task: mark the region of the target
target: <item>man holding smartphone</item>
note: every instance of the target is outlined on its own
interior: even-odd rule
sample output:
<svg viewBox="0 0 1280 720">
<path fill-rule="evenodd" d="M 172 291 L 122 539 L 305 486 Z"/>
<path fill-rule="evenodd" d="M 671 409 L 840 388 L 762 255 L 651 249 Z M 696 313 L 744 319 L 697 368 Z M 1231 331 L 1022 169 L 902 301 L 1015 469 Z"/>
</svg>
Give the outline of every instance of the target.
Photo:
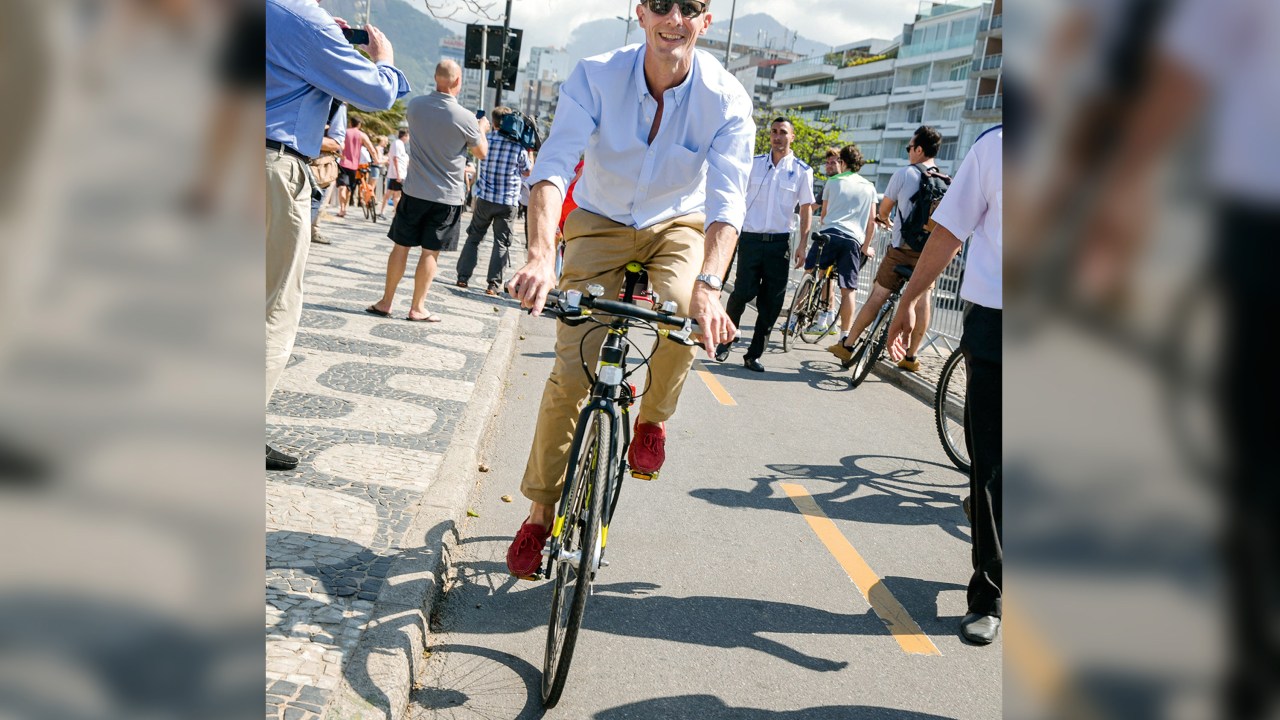
<svg viewBox="0 0 1280 720">
<path fill-rule="evenodd" d="M 291 354 L 302 310 L 302 278 L 310 244 L 311 214 L 309 206 L 315 189 L 307 163 L 321 152 L 322 139 L 334 97 L 362 108 L 387 109 L 411 90 L 406 77 L 394 65 L 392 45 L 376 27 L 368 26 L 367 60 L 345 39 L 339 22 L 312 0 L 266 0 L 267 21 L 265 118 L 266 140 L 266 399 L 268 403 Z M 266 468 L 280 470 L 296 468 L 297 459 L 266 446 Z"/>
</svg>

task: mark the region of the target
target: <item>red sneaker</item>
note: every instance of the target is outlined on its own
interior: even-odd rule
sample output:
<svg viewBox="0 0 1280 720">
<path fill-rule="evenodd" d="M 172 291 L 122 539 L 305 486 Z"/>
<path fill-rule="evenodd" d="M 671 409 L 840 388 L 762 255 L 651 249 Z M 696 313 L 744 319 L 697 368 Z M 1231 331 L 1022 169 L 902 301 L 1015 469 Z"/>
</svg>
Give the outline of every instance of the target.
<svg viewBox="0 0 1280 720">
<path fill-rule="evenodd" d="M 525 522 L 521 526 L 507 552 L 507 565 L 511 574 L 522 579 L 531 580 L 538 579 L 540 567 L 543 561 L 542 550 L 550 534 L 550 529 L 531 522 Z"/>
<path fill-rule="evenodd" d="M 665 460 L 665 440 L 666 436 L 664 424 L 644 423 L 637 422 L 634 435 L 628 453 L 628 461 L 633 471 L 641 474 L 655 476 L 662 466 Z"/>
</svg>

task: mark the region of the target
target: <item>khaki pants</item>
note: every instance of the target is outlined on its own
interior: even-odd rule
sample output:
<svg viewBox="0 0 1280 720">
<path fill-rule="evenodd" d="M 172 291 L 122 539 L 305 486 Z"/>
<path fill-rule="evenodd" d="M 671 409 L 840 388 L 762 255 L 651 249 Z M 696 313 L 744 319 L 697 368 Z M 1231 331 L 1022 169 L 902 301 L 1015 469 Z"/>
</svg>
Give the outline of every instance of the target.
<svg viewBox="0 0 1280 720">
<path fill-rule="evenodd" d="M 311 213 L 311 188 L 305 165 L 299 158 L 278 150 L 266 149 L 266 403 L 268 403 L 290 357 L 301 315 L 303 291 L 302 279 L 310 243 Z"/>
<path fill-rule="evenodd" d="M 701 270 L 705 247 L 703 214 L 687 215 L 638 230 L 579 209 L 570 214 L 565 224 L 566 246 L 560 288 L 583 290 L 590 282 L 604 286 L 604 298 L 616 298 L 624 283 L 625 265 L 632 260 L 645 264 L 651 287 L 665 301 L 676 301 L 678 314 L 687 315 L 696 276 Z M 591 390 L 581 366 L 579 348 L 583 337 L 595 324 L 587 323 L 573 327 L 558 322 L 555 364 L 544 390 L 532 447 L 520 491 L 529 499 L 542 504 L 556 504 L 562 491 L 568 455 L 579 413 Z M 697 349 L 664 340 L 659 342 L 648 367 L 650 385 L 640 403 L 638 422 L 661 423 L 671 417 Z M 583 351 L 586 364 L 594 370 L 604 338 L 603 331 L 594 332 Z"/>
</svg>

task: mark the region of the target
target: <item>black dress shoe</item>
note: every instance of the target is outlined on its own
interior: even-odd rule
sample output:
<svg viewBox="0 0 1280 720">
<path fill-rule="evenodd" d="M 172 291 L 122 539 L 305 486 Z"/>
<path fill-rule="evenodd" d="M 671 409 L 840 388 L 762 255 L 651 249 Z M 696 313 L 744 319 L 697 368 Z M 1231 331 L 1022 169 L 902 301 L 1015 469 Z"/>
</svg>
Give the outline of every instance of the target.
<svg viewBox="0 0 1280 720">
<path fill-rule="evenodd" d="M 766 372 L 764 367 L 756 358 L 744 358 L 744 366 L 748 369 L 757 372 Z"/>
<path fill-rule="evenodd" d="M 975 613 L 970 613 L 961 620 L 961 634 L 963 638 L 975 644 L 986 645 L 994 641 L 1001 624 L 1001 618 L 994 616 Z"/>
<path fill-rule="evenodd" d="M 298 464 L 298 459 L 280 452 L 268 445 L 266 447 L 266 470 L 293 470 Z"/>
<path fill-rule="evenodd" d="M 714 359 L 718 362 L 724 362 L 729 356 L 732 345 L 732 342 L 717 345 L 715 350 Z"/>
</svg>

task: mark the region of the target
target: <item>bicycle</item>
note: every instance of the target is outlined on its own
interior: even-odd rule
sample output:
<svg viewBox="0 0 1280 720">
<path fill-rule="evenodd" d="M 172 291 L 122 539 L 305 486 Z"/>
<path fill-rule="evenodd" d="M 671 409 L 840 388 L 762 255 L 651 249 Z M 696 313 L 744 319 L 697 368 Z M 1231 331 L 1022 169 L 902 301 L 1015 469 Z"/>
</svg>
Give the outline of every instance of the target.
<svg viewBox="0 0 1280 720">
<path fill-rule="evenodd" d="M 782 344 L 784 352 L 789 352 L 792 344 L 792 338 L 799 338 L 808 344 L 814 344 L 827 334 L 828 330 L 818 331 L 816 323 L 822 313 L 832 311 L 831 299 L 834 294 L 834 284 L 836 280 L 836 266 L 833 262 L 825 267 L 819 268 L 821 275 L 817 272 L 805 276 L 792 298 L 792 302 L 782 329 Z M 822 255 L 823 248 L 828 240 L 828 236 L 816 232 L 811 235 L 818 258 Z"/>
<path fill-rule="evenodd" d="M 564 487 L 547 545 L 542 552 L 546 559 L 543 576 L 554 580 L 542 682 L 543 706 L 553 708 L 563 691 L 590 590 L 599 569 L 608 565 L 604 558 L 609 528 L 624 477 L 628 474 L 627 451 L 632 437 L 628 411 L 639 396 L 627 379 L 648 360 L 629 371 L 627 365 L 628 350 L 635 345 L 627 336 L 632 327 L 643 325 L 662 337 L 690 346 L 698 345 L 690 338 L 696 327 L 692 320 L 675 315 L 675 302 L 664 302 L 657 312 L 632 305 L 636 288 L 645 275 L 642 264 L 633 261 L 626 266 L 623 301 L 603 300 L 604 288 L 597 284 L 588 285 L 586 295 L 576 290 L 550 292 L 545 312 L 568 324 L 596 322 L 606 333 L 594 375 L 584 360 L 581 367 L 591 380 L 592 391 L 580 414 L 569 454 Z M 648 480 L 657 477 L 630 470 L 631 477 Z M 598 319 L 597 315 L 613 316 L 609 322 Z M 650 301 L 656 306 L 659 301 L 655 293 Z M 589 333 L 579 347 L 582 353 Z"/>
<path fill-rule="evenodd" d="M 935 424 L 940 441 L 947 456 L 960 471 L 967 473 L 971 469 L 964 424 L 967 378 L 966 367 L 962 353 L 957 349 L 945 361 L 936 387 L 934 399 Z"/>
<path fill-rule="evenodd" d="M 365 218 L 377 223 L 377 214 L 375 186 L 372 180 L 368 164 L 361 164 L 356 174 L 357 180 L 356 194 L 358 203 L 362 209 Z"/>
<path fill-rule="evenodd" d="M 883 352 L 888 342 L 888 331 L 904 286 L 911 276 L 913 267 L 903 264 L 899 264 L 894 267 L 895 272 L 905 281 L 892 292 L 879 309 L 874 319 L 857 339 L 851 349 L 852 354 L 850 359 L 841 363 L 844 369 L 854 368 L 850 379 L 852 388 L 858 387 L 865 379 Z"/>
</svg>

